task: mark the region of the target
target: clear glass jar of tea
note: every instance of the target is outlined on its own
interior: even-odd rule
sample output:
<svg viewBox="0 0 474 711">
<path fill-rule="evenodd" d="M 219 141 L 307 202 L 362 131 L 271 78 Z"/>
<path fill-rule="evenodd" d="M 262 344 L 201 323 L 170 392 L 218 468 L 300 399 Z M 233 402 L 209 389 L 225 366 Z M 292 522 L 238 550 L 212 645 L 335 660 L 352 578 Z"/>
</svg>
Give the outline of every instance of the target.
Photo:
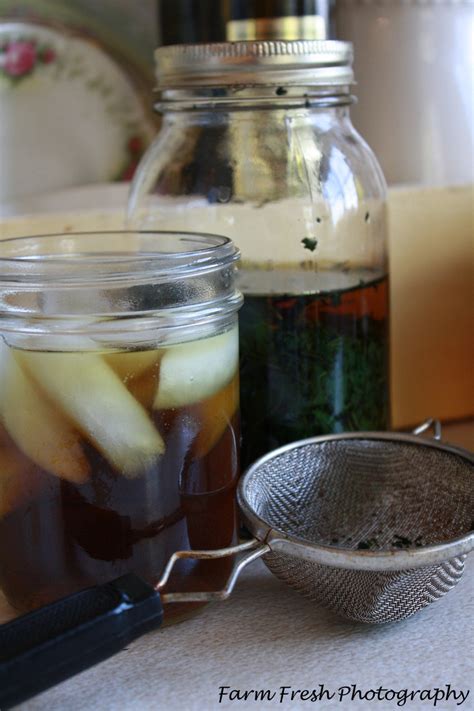
<svg viewBox="0 0 474 711">
<path fill-rule="evenodd" d="M 134 571 L 150 582 L 157 580 L 171 554 L 178 549 L 213 549 L 236 543 L 236 509 L 234 491 L 239 471 L 238 311 L 242 298 L 234 283 L 237 248 L 226 238 L 209 235 L 128 232 L 68 234 L 1 240 L 0 246 L 0 587 L 11 604 L 19 610 L 31 609 L 75 590 Z M 174 590 L 219 588 L 227 578 L 229 561 L 222 564 L 195 562 L 181 569 L 169 587 Z M 183 614 L 183 607 L 171 606 L 170 615 Z"/>
<path fill-rule="evenodd" d="M 241 314 L 241 399 L 244 464 L 272 448 L 303 437 L 343 431 L 386 429 L 388 422 L 388 301 L 385 182 L 373 153 L 351 125 L 352 46 L 345 42 L 315 41 L 263 41 L 165 47 L 157 49 L 158 109 L 164 115 L 161 131 L 143 159 L 132 185 L 128 212 L 133 225 L 189 230 L 190 226 L 225 234 L 235 240 L 243 255 L 239 285 L 246 299 Z"/>
</svg>

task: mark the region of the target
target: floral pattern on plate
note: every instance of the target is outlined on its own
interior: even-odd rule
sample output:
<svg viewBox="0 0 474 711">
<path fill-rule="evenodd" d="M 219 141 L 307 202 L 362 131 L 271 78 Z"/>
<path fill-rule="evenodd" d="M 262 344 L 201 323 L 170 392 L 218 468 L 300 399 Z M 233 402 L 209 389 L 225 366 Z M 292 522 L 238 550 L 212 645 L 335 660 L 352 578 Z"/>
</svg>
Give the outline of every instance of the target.
<svg viewBox="0 0 474 711">
<path fill-rule="evenodd" d="M 130 180 L 140 157 L 155 133 L 156 125 L 148 99 L 127 70 L 95 42 L 86 37 L 28 22 L 0 23 L 0 151 L 2 158 L 0 169 L 0 202 L 71 186 L 116 180 Z"/>
<path fill-rule="evenodd" d="M 18 80 L 34 71 L 37 64 L 49 64 L 55 60 L 56 54 L 53 48 L 46 46 L 40 47 L 33 41 L 20 39 L 16 41 L 8 42 L 0 48 L 0 72 L 14 80 Z"/>
</svg>

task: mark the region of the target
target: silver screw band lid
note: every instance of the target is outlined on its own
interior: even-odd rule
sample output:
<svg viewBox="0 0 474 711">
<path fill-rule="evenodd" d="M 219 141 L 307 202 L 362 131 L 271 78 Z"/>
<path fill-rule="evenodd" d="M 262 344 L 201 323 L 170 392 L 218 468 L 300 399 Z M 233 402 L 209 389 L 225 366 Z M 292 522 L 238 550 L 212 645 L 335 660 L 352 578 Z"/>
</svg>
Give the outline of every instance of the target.
<svg viewBox="0 0 474 711">
<path fill-rule="evenodd" d="M 251 85 L 266 85 L 273 84 L 284 85 L 333 86 L 350 84 L 353 80 L 352 62 L 353 58 L 352 44 L 346 42 L 330 40 L 302 40 L 288 41 L 279 40 L 275 41 L 250 41 L 179 45 L 160 47 L 155 51 L 156 73 L 159 89 L 207 86 L 222 86 L 238 84 Z"/>
</svg>

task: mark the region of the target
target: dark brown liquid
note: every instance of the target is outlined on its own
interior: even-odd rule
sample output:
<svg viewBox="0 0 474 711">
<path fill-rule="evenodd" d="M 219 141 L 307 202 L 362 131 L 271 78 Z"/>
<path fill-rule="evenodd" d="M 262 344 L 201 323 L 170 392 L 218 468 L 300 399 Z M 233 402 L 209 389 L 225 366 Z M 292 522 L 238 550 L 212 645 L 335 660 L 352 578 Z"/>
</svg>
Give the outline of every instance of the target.
<svg viewBox="0 0 474 711">
<path fill-rule="evenodd" d="M 239 471 L 238 440 L 238 415 L 228 403 L 238 401 L 238 377 L 219 393 L 199 404 L 172 410 L 152 411 L 149 395 L 150 387 L 139 382 L 142 377 L 128 380 L 128 387 L 147 409 L 165 442 L 166 452 L 156 463 L 138 477 L 129 479 L 117 472 L 85 438 L 82 445 L 92 473 L 88 481 L 78 486 L 43 470 L 24 455 L 3 429 L 0 435 L 0 467 L 8 458 L 9 470 L 15 471 L 18 478 L 0 515 L 0 585 L 11 604 L 19 610 L 31 609 L 87 586 L 108 581 L 133 570 L 149 582 L 156 582 L 171 554 L 179 549 L 213 549 L 232 545 L 236 540 L 236 517 L 235 488 Z M 228 575 L 230 562 L 226 560 L 211 563 L 191 562 L 177 569 L 168 586 L 169 590 L 192 590 L 217 589 L 223 585 Z M 172 606 L 167 611 L 168 619 L 183 611 L 182 606 Z"/>
<path fill-rule="evenodd" d="M 384 277 L 363 283 L 354 288 L 318 294 L 260 295 L 246 296 L 240 316 L 241 409 L 242 415 L 242 456 L 244 468 L 271 449 L 311 436 L 359 430 L 384 430 L 388 425 L 388 280 Z"/>
</svg>

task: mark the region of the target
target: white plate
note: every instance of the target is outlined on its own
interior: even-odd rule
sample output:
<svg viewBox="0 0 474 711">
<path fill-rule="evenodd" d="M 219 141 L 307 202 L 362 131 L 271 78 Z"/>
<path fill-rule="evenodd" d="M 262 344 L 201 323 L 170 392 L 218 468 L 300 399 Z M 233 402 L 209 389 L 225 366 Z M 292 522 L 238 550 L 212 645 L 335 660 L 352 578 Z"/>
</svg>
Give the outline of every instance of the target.
<svg viewBox="0 0 474 711">
<path fill-rule="evenodd" d="M 0 195 L 0 203 L 30 195 L 66 187 L 128 178 L 142 152 L 153 136 L 156 128 L 151 109 L 151 97 L 144 97 L 126 70 L 98 45 L 87 38 L 28 22 L 0 24 Z"/>
</svg>

